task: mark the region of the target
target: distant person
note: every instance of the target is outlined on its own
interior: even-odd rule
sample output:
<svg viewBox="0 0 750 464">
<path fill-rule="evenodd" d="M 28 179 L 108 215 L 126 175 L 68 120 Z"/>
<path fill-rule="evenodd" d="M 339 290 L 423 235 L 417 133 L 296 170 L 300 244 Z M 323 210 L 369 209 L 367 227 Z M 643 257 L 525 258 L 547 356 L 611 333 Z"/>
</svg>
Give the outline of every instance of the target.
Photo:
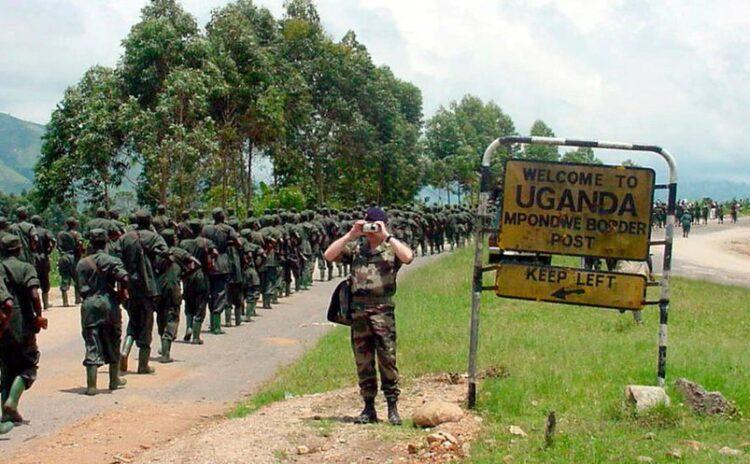
<svg viewBox="0 0 750 464">
<path fill-rule="evenodd" d="M 356 419 L 357 423 L 370 423 L 377 422 L 375 399 L 377 392 L 376 358 L 381 377 L 381 388 L 387 400 L 389 423 L 400 426 L 401 422 L 397 407 L 399 393 L 399 374 L 396 364 L 396 343 L 395 308 L 392 298 L 396 291 L 396 277 L 401 265 L 412 263 L 413 251 L 391 235 L 386 228 L 387 216 L 383 210 L 374 207 L 367 210 L 364 219 L 356 221 L 348 233 L 334 242 L 325 250 L 324 257 L 329 262 L 342 261 L 351 265 L 351 283 L 353 322 L 351 326 L 351 341 L 358 373 L 360 392 L 365 404 L 364 410 Z"/>
<path fill-rule="evenodd" d="M 719 204 L 717 207 L 717 215 L 719 225 L 724 223 L 724 210 L 723 205 Z"/>
<path fill-rule="evenodd" d="M 688 238 L 693 220 L 693 217 L 689 210 L 686 210 L 683 214 L 680 221 L 682 225 L 683 231 L 683 237 Z"/>
<path fill-rule="evenodd" d="M 731 221 L 733 224 L 737 222 L 738 213 L 739 205 L 737 202 L 733 202 L 731 206 L 730 214 L 731 216 Z"/>
</svg>

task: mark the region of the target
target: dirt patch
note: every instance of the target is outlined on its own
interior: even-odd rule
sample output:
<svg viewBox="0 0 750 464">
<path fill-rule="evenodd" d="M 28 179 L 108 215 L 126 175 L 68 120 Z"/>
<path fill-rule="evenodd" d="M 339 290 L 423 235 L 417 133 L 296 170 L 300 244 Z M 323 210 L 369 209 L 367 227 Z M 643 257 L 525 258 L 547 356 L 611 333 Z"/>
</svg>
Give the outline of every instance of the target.
<svg viewBox="0 0 750 464">
<path fill-rule="evenodd" d="M 52 462 L 59 464 L 82 464 L 127 463 L 132 462 L 138 455 L 176 435 L 187 433 L 192 429 L 199 429 L 224 417 L 220 414 L 224 409 L 223 405 L 206 403 L 154 405 L 134 402 L 126 407 L 100 413 L 62 429 L 48 437 L 32 440 L 22 445 L 9 460 L 15 464 L 44 464 Z"/>
<path fill-rule="evenodd" d="M 438 463 L 451 462 L 466 455 L 480 424 L 480 419 L 467 413 L 460 422 L 443 424 L 431 429 L 417 429 L 407 420 L 402 427 L 394 427 L 384 423 L 362 426 L 351 422 L 361 408 L 357 388 L 348 388 L 327 393 L 303 396 L 272 404 L 245 418 L 216 422 L 178 438 L 168 445 L 147 451 L 134 462 L 185 463 L 198 464 L 241 463 L 252 462 L 257 464 L 286 462 L 305 463 L 358 463 L 371 462 Z M 430 375 L 416 380 L 405 386 L 400 405 L 402 417 L 408 419 L 415 408 L 430 400 L 442 400 L 461 404 L 465 401 L 466 381 L 447 375 Z M 381 400 L 378 404 L 378 413 L 381 419 L 386 417 L 385 403 Z"/>
</svg>

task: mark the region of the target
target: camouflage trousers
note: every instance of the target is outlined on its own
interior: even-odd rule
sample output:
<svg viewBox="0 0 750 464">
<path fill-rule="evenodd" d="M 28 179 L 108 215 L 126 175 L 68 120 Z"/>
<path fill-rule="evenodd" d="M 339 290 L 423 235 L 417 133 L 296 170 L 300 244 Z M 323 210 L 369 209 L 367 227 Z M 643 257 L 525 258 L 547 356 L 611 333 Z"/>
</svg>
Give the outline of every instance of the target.
<svg viewBox="0 0 750 464">
<path fill-rule="evenodd" d="M 396 363 L 396 331 L 394 311 L 395 307 L 392 303 L 371 305 L 367 304 L 353 303 L 353 322 L 351 326 L 351 342 L 358 374 L 360 391 L 361 396 L 365 399 L 374 398 L 377 394 L 376 360 L 381 380 L 381 388 L 386 398 L 396 398 L 400 395 L 399 382 L 399 374 Z"/>
</svg>

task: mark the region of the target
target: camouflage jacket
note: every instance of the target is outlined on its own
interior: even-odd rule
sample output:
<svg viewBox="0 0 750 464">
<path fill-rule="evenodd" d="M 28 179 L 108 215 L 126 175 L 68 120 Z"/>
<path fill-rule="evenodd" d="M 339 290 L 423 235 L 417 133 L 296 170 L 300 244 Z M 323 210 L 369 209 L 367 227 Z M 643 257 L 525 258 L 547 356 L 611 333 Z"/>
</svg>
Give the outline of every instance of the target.
<svg viewBox="0 0 750 464">
<path fill-rule="evenodd" d="M 361 297 L 379 299 L 392 297 L 396 291 L 396 281 L 397 273 L 402 264 L 389 243 L 383 242 L 372 251 L 366 239 L 362 238 L 346 245 L 339 259 L 343 262 L 351 265 L 351 286 L 353 298 Z"/>
</svg>

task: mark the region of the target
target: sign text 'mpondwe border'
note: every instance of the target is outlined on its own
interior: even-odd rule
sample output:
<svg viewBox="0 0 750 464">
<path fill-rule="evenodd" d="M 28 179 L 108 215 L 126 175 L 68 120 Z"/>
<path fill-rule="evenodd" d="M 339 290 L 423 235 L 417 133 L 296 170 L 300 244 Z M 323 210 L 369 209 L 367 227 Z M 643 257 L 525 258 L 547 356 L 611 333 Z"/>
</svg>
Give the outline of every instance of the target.
<svg viewBox="0 0 750 464">
<path fill-rule="evenodd" d="M 589 306 L 631 310 L 639 310 L 643 307 L 646 289 L 646 277 L 638 274 L 632 274 L 582 270 L 573 268 L 518 264 L 503 264 L 497 267 L 496 284 L 496 294 L 501 297 Z"/>
<path fill-rule="evenodd" d="M 653 195 L 655 178 L 653 169 L 627 167 L 544 162 L 525 160 L 508 160 L 505 165 L 502 214 L 500 220 L 499 248 L 509 250 L 636 260 L 645 260 L 648 256 Z"/>
</svg>

